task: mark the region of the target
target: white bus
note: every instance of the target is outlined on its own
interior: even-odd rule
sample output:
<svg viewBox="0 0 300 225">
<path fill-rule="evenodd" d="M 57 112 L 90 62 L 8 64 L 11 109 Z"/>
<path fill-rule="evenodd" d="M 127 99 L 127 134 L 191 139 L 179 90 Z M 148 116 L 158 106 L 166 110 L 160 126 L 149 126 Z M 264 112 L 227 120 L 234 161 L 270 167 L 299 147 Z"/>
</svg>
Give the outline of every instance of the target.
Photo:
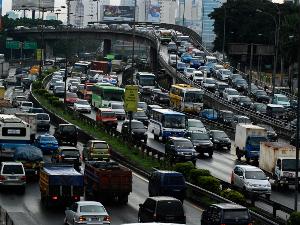
<svg viewBox="0 0 300 225">
<path fill-rule="evenodd" d="M 139 90 L 141 94 L 150 94 L 151 92 L 155 87 L 155 75 L 153 73 L 145 72 L 137 72 L 135 75 L 135 80 L 134 78 L 136 85 L 140 86 L 139 87 Z"/>
<path fill-rule="evenodd" d="M 150 120 L 148 127 L 149 132 L 153 133 L 154 135 L 154 139 L 159 141 L 159 137 L 162 137 L 163 142 L 167 140 L 167 138 L 174 136 L 181 137 L 183 137 L 185 133 L 186 129 L 186 118 L 185 114 L 173 111 L 169 109 L 162 109 L 156 108 L 158 109 L 152 109 L 152 112 Z"/>
</svg>

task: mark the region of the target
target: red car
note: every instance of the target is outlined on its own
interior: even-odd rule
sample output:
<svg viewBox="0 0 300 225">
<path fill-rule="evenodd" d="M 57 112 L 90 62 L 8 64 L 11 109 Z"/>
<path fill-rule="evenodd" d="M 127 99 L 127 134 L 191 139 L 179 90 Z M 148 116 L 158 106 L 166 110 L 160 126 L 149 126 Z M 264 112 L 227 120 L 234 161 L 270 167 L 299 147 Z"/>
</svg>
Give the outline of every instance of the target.
<svg viewBox="0 0 300 225">
<path fill-rule="evenodd" d="M 79 100 L 79 99 L 76 93 L 66 93 L 66 104 L 69 105 L 75 105 L 73 104 Z"/>
</svg>

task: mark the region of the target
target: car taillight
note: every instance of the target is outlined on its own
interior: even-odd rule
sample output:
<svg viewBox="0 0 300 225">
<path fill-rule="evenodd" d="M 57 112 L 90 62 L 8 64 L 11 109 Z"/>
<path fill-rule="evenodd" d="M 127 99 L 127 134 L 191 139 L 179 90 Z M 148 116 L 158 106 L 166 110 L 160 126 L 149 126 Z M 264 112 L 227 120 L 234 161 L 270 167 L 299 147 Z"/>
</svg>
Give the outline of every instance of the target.
<svg viewBox="0 0 300 225">
<path fill-rule="evenodd" d="M 219 225 L 227 225 L 223 223 L 221 224 Z"/>
<path fill-rule="evenodd" d="M 79 219 L 79 221 L 86 221 L 86 217 L 82 216 L 80 216 Z"/>
<path fill-rule="evenodd" d="M 156 213 L 154 214 L 153 215 L 153 219 L 156 219 L 156 215 L 157 217 Z"/>
<path fill-rule="evenodd" d="M 105 216 L 103 220 L 104 221 L 110 222 L 111 220 L 110 216 Z"/>
<path fill-rule="evenodd" d="M 75 200 L 79 200 L 81 198 L 78 196 L 73 196 L 74 201 Z"/>
<path fill-rule="evenodd" d="M 22 181 L 26 181 L 26 176 L 22 176 L 21 179 Z"/>
<path fill-rule="evenodd" d="M 58 200 L 58 196 L 52 196 L 52 200 Z"/>
<path fill-rule="evenodd" d="M 253 223 L 248 223 L 248 225 L 253 225 Z"/>
<path fill-rule="evenodd" d="M 2 181 L 6 179 L 4 176 L 0 176 L 0 181 Z"/>
</svg>

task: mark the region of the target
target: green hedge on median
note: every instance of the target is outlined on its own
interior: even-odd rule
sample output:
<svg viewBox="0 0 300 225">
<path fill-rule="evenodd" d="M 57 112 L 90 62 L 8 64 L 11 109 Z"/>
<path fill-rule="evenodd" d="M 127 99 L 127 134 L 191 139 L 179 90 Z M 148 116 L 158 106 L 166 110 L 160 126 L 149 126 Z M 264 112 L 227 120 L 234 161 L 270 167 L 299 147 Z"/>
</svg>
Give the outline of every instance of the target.
<svg viewBox="0 0 300 225">
<path fill-rule="evenodd" d="M 222 190 L 220 194 L 221 196 L 234 202 L 241 205 L 246 205 L 246 201 L 245 196 L 241 193 L 235 190 L 229 189 L 224 189 L 226 190 Z"/>
<path fill-rule="evenodd" d="M 193 163 L 191 162 L 186 162 L 184 163 L 176 163 L 174 169 L 176 171 L 182 173 L 186 180 L 188 180 L 190 173 L 190 171 L 194 169 L 195 167 Z"/>
<path fill-rule="evenodd" d="M 299 225 L 300 223 L 300 212 L 295 212 L 291 213 L 289 218 L 287 222 L 287 225 Z"/>
<path fill-rule="evenodd" d="M 198 177 L 203 176 L 211 176 L 211 174 L 209 170 L 203 169 L 192 169 L 189 174 L 189 181 L 194 184 L 197 183 Z"/>
</svg>

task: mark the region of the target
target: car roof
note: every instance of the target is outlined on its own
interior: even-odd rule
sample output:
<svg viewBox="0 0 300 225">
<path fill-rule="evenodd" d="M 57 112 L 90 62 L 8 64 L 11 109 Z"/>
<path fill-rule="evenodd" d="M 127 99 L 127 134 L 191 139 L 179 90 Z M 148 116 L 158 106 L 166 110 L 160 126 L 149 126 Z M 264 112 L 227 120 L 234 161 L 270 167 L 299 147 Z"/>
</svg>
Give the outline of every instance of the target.
<svg viewBox="0 0 300 225">
<path fill-rule="evenodd" d="M 2 162 L 3 165 L 24 165 L 20 162 Z"/>
<path fill-rule="evenodd" d="M 191 141 L 189 139 L 181 137 L 171 137 L 169 138 L 175 141 Z"/>
<path fill-rule="evenodd" d="M 180 172 L 167 170 L 157 170 L 155 171 L 154 172 L 154 173 L 158 173 L 169 174 L 177 174 L 182 175 Z"/>
<path fill-rule="evenodd" d="M 167 201 L 173 200 L 171 201 L 181 201 L 173 197 L 165 196 L 155 196 L 153 197 L 147 197 L 156 201 L 166 200 Z"/>
<path fill-rule="evenodd" d="M 188 119 L 188 122 L 199 122 L 199 120 L 202 124 L 202 121 L 198 119 Z"/>
<path fill-rule="evenodd" d="M 77 201 L 79 202 L 75 202 L 80 206 L 85 205 L 93 205 L 91 204 L 96 205 L 103 206 L 100 202 L 94 201 Z"/>
<path fill-rule="evenodd" d="M 53 135 L 49 134 L 42 134 L 38 136 L 42 137 L 55 137 Z"/>
<path fill-rule="evenodd" d="M 70 150 L 73 149 L 71 150 L 75 150 L 79 151 L 76 147 L 70 146 L 59 146 L 59 149 L 63 150 L 67 149 Z"/>
<path fill-rule="evenodd" d="M 286 95 L 282 94 L 274 94 L 274 96 L 281 97 L 288 97 Z"/>
<path fill-rule="evenodd" d="M 225 131 L 221 130 L 210 130 L 210 132 L 224 132 L 225 134 Z"/>
<path fill-rule="evenodd" d="M 226 209 L 248 209 L 245 207 L 237 204 L 231 203 L 220 203 L 216 204 L 213 204 L 213 206 L 215 206 L 219 208 Z"/>
<path fill-rule="evenodd" d="M 277 104 L 267 104 L 268 107 L 273 107 L 280 108 L 284 108 L 284 106 Z"/>
<path fill-rule="evenodd" d="M 242 168 L 247 171 L 263 171 L 259 168 L 251 165 L 236 165 L 236 167 L 238 167 Z"/>
</svg>

